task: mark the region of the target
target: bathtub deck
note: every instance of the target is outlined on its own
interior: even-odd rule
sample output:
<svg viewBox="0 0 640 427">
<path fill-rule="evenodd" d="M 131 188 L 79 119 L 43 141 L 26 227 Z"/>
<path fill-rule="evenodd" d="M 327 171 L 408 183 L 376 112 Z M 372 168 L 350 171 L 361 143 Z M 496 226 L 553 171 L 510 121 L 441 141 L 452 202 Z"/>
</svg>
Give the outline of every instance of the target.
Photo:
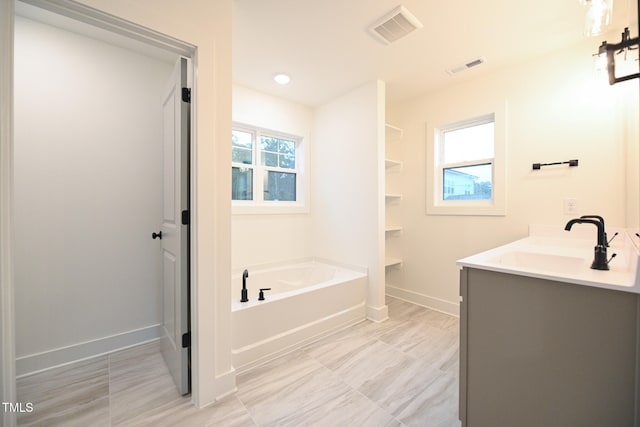
<svg viewBox="0 0 640 427">
<path fill-rule="evenodd" d="M 396 426 L 409 425 L 443 427 L 458 426 L 458 319 L 388 297 L 390 320 L 379 324 L 366 321 L 239 376 L 237 393 L 214 406 L 199 411 L 189 403 L 189 398 L 177 396 L 157 348 L 148 345 L 107 356 L 95 363 L 80 362 L 76 367 L 70 366 L 21 379 L 18 383 L 18 400 L 33 402 L 36 410 L 19 418 L 19 425 L 78 425 L 113 426 L 117 425 L 192 426 L 218 425 L 223 426 L 315 425 L 324 426 Z M 83 383 L 79 379 L 87 377 L 87 391 L 73 401 Z M 96 381 L 105 385 L 96 388 Z"/>
</svg>

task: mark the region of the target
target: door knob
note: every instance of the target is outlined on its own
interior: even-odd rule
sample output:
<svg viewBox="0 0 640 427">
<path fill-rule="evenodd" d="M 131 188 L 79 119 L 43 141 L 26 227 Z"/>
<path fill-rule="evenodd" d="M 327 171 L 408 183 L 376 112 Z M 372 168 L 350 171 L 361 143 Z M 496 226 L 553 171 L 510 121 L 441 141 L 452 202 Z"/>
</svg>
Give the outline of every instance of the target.
<svg viewBox="0 0 640 427">
<path fill-rule="evenodd" d="M 162 239 L 162 231 L 157 232 L 159 233 L 153 232 L 152 234 L 152 238 L 155 239 L 157 238 Z"/>
</svg>

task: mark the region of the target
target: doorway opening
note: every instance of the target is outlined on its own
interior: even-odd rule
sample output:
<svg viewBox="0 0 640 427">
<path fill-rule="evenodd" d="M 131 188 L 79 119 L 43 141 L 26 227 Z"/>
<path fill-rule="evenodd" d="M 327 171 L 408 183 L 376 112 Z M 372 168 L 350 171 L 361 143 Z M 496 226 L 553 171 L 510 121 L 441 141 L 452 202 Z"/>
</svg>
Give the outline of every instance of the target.
<svg viewBox="0 0 640 427">
<path fill-rule="evenodd" d="M 99 115 L 88 104 L 122 88 L 106 76 L 112 77 L 134 61 L 147 64 L 147 70 L 156 64 L 194 55 L 195 47 L 148 31 L 131 40 L 132 28 L 124 29 L 114 18 L 113 27 L 105 30 L 78 20 L 81 15 L 58 10 L 49 10 L 17 2 L 16 12 L 21 16 L 30 13 L 38 15 L 25 18 L 36 32 L 48 26 L 70 39 L 84 39 L 85 60 L 68 61 L 66 70 L 74 70 L 79 73 L 65 81 L 65 70 L 55 73 L 51 64 L 60 61 L 59 53 L 49 50 L 50 58 L 40 56 L 45 65 L 32 67 L 50 77 L 42 85 L 20 84 L 30 77 L 16 71 L 16 165 L 16 319 L 17 375 L 21 375 L 161 338 L 163 331 L 176 330 L 174 324 L 166 325 L 166 312 L 176 316 L 175 304 L 163 305 L 165 298 L 159 283 L 168 273 L 160 261 L 166 255 L 165 244 L 172 241 L 166 230 L 162 243 L 152 239 L 152 234 L 166 219 L 164 190 L 186 183 L 186 204 L 177 203 L 176 224 L 185 232 L 187 257 L 172 266 L 174 275 L 185 276 L 176 271 L 176 265 L 184 264 L 188 282 L 189 260 L 189 141 L 186 145 L 186 175 L 181 176 L 167 161 L 167 128 L 161 125 L 163 93 L 157 93 L 157 123 L 150 118 L 140 119 L 143 127 L 155 122 L 158 127 L 148 134 L 118 121 L 106 111 L 145 109 L 138 91 L 120 97 L 120 104 L 106 100 Z M 113 60 L 114 69 L 97 76 L 90 73 L 91 67 L 101 69 L 100 63 L 118 58 L 117 49 L 128 61 Z M 133 85 L 162 81 L 162 73 L 141 71 Z M 178 332 L 172 340 L 176 346 L 190 348 L 188 330 Z M 43 87 L 65 88 L 43 103 Z M 16 39 L 16 68 L 25 64 L 21 52 L 20 41 Z M 23 112 L 41 106 L 41 120 Z M 38 193 L 22 199 L 24 188 L 35 188 Z M 35 143 L 27 149 L 21 142 L 26 134 Z M 37 269 L 36 256 L 47 266 L 44 270 Z M 171 184 L 166 177 L 166 170 L 177 179 Z M 20 159 L 29 159 L 29 168 L 24 169 Z M 97 52 L 103 49 L 110 52 L 107 58 Z M 178 105 L 186 103 L 180 90 Z M 186 132 L 192 127 L 187 115 Z M 181 66 L 189 72 L 193 64 Z M 42 23 L 47 14 L 52 22 Z M 106 140 L 101 137 L 114 130 Z M 152 188 L 145 187 L 145 183 L 154 183 Z M 23 98 L 26 89 L 31 97 Z M 52 128 L 46 129 L 44 118 Z M 27 108 L 20 111 L 22 101 Z"/>
</svg>

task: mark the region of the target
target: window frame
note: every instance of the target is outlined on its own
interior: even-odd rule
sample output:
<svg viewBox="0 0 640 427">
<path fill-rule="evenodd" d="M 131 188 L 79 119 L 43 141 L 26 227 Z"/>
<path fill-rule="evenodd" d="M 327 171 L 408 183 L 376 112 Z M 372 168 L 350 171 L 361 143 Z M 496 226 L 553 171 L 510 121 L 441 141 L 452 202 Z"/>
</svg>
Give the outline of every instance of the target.
<svg viewBox="0 0 640 427">
<path fill-rule="evenodd" d="M 306 200 L 307 190 L 307 180 L 304 173 L 306 158 L 304 154 L 304 138 L 283 132 L 240 123 L 232 122 L 232 130 L 250 133 L 252 137 L 252 165 L 231 161 L 231 168 L 238 167 L 250 168 L 253 170 L 252 183 L 253 200 L 232 200 L 232 214 L 259 214 L 304 213 L 308 212 Z M 262 164 L 261 136 L 266 136 L 278 139 L 293 141 L 295 145 L 295 167 L 291 169 Z M 264 200 L 265 173 L 270 172 L 295 173 L 296 201 L 291 201 Z"/>
<path fill-rule="evenodd" d="M 231 164 L 232 168 L 250 169 L 252 170 L 251 190 L 252 198 L 251 200 L 239 200 L 233 199 L 233 193 L 232 196 L 232 202 L 252 202 L 255 198 L 255 191 L 256 185 L 255 181 L 256 169 L 255 170 L 256 162 L 256 135 L 255 131 L 249 128 L 232 126 L 232 131 L 239 131 L 251 134 L 252 145 L 251 152 L 252 163 L 250 164 L 235 162 L 233 160 L 233 142 L 231 147 L 232 149 L 232 160 Z M 233 173 L 232 175 L 232 184 L 233 182 Z"/>
<path fill-rule="evenodd" d="M 505 166 L 506 144 L 506 103 L 479 110 L 464 111 L 453 114 L 444 114 L 426 125 L 426 215 L 459 215 L 502 216 L 506 215 L 506 170 Z M 446 132 L 489 123 L 494 122 L 494 157 L 458 162 L 444 163 L 444 145 L 443 136 Z M 477 166 L 491 163 L 492 171 L 492 199 L 467 199 L 445 200 L 444 195 L 444 170 L 448 169 L 469 166 Z"/>
</svg>

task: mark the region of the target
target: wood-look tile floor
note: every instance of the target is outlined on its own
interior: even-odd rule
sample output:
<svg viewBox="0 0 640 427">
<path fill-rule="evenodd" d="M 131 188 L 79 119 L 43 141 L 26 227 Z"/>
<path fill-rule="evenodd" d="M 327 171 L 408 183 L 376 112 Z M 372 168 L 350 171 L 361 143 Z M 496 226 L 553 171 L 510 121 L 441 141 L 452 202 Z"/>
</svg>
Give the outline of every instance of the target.
<svg viewBox="0 0 640 427">
<path fill-rule="evenodd" d="M 178 396 L 156 342 L 18 379 L 18 401 L 34 403 L 34 412 L 20 415 L 17 424 L 27 426 L 223 426 L 388 426 L 455 427 L 460 425 L 458 418 L 458 372 L 459 322 L 457 318 L 388 297 L 389 320 L 380 324 L 366 321 L 325 338 L 306 347 L 238 376 L 238 392 L 210 407 L 198 410 L 192 405 L 189 398 Z"/>
</svg>

